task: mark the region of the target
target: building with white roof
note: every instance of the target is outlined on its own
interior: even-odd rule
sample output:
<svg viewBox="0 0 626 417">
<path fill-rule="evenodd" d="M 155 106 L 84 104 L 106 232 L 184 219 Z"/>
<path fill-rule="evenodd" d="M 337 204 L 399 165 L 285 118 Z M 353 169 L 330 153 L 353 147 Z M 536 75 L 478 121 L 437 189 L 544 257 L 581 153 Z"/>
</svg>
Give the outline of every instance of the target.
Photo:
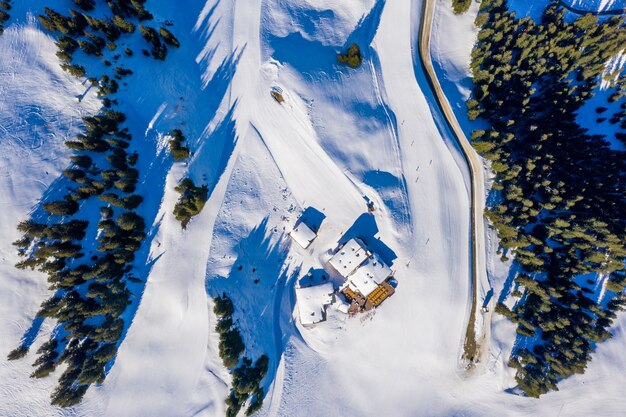
<svg viewBox="0 0 626 417">
<path fill-rule="evenodd" d="M 329 261 L 333 268 L 341 274 L 345 281 L 338 290 L 349 303 L 348 314 L 353 314 L 364 311 L 368 311 L 378 306 L 387 298 L 394 294 L 395 290 L 388 278 L 393 277 L 393 272 L 377 253 L 369 251 L 363 241 L 357 238 L 353 238 L 340 248 Z"/>
<path fill-rule="evenodd" d="M 362 241 L 357 238 L 352 238 L 342 246 L 339 250 L 329 261 L 330 265 L 345 278 L 347 278 L 368 259 L 370 255 Z"/>
<path fill-rule="evenodd" d="M 305 222 L 299 221 L 290 233 L 292 239 L 296 241 L 300 246 L 306 249 L 317 236 L 315 232 L 304 223 Z"/>
<path fill-rule="evenodd" d="M 331 282 L 303 288 L 295 288 L 299 315 L 301 324 L 305 326 L 309 326 L 320 322 L 326 320 L 326 309 L 334 300 L 334 288 Z"/>
<path fill-rule="evenodd" d="M 359 269 L 354 274 L 350 276 L 347 282 L 347 286 L 353 291 L 357 291 L 361 294 L 366 297 L 375 290 L 379 285 Z"/>
<path fill-rule="evenodd" d="M 379 285 L 385 281 L 392 275 L 392 271 L 380 258 L 376 253 L 373 253 L 352 275 L 348 277 L 349 286 L 354 290 L 358 290 L 362 295 L 366 297 L 376 289 Z"/>
</svg>

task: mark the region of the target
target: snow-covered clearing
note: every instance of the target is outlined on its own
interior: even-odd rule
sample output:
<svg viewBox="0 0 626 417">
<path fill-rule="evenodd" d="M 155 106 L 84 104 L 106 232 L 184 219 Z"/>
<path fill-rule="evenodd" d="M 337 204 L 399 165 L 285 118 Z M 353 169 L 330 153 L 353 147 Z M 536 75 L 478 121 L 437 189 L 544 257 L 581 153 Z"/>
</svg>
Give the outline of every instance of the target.
<svg viewBox="0 0 626 417">
<path fill-rule="evenodd" d="M 106 382 L 89 390 L 82 405 L 67 411 L 48 406 L 54 379 L 29 380 L 34 348 L 25 360 L 6 363 L 6 354 L 18 344 L 47 291 L 43 275 L 14 270 L 15 254 L 10 242 L 19 237 L 15 228 L 67 165 L 69 154 L 60 142 L 75 131 L 79 115 L 96 111 L 99 103 L 88 95 L 79 105 L 73 97 L 86 89 L 60 71 L 50 39 L 32 27 L 12 25 L 0 39 L 1 192 L 2 262 L 0 333 L 0 416 L 222 416 L 230 379 L 217 354 L 217 335 L 210 297 L 225 291 L 236 304 L 235 318 L 252 359 L 265 352 L 270 358 L 270 371 L 264 382 L 267 394 L 261 416 L 341 416 L 560 415 L 565 416 L 620 415 L 626 405 L 621 392 L 626 379 L 624 319 L 617 323 L 614 339 L 600 346 L 586 374 L 562 382 L 560 391 L 534 401 L 504 392 L 515 384 L 506 362 L 515 330 L 510 322 L 494 316 L 491 355 L 484 372 L 465 380 L 458 368 L 467 317 L 469 286 L 469 214 L 468 173 L 458 152 L 440 132 L 429 98 L 414 72 L 421 1 L 266 0 L 255 2 L 214 1 L 182 7 L 171 2 L 151 0 L 147 4 L 157 18 L 172 20 L 181 45 L 160 68 L 150 60 L 133 67 L 133 81 L 124 92 L 131 131 L 141 149 L 142 193 L 147 197 L 142 214 L 150 225 L 148 244 L 143 250 L 145 265 L 136 274 L 147 282 L 138 286 L 130 326 Z M 397 292 L 372 314 L 348 319 L 337 312 L 311 330 L 297 323 L 294 287 L 299 279 L 325 274 L 324 265 L 340 240 L 356 235 L 364 237 L 396 271 Z M 463 118 L 476 7 L 460 18 L 449 12 L 449 0 L 438 2 L 433 26 L 432 55 L 444 89 L 458 117 Z M 173 187 L 185 173 L 210 187 L 209 202 L 183 232 L 171 213 L 177 197 Z M 172 163 L 162 146 L 164 133 L 181 127 L 195 153 L 188 166 Z M 287 233 L 304 210 L 321 224 L 318 236 L 307 250 L 291 242 Z M 497 240 L 489 233 L 489 273 L 498 296 L 510 271 L 495 255 Z M 355 70 L 335 64 L 336 54 L 354 41 L 361 46 L 365 64 Z M 284 90 L 285 102 L 279 105 L 269 94 L 274 85 Z M 52 324 L 45 322 L 34 347 L 45 340 Z M 375 213 L 367 214 L 367 200 L 374 201 Z"/>
</svg>

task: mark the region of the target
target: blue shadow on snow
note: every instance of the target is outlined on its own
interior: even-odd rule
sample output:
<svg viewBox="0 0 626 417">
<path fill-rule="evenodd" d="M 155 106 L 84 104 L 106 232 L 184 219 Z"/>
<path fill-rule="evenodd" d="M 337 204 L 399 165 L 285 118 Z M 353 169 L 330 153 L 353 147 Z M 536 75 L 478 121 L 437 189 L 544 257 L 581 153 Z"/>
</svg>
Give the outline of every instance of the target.
<svg viewBox="0 0 626 417">
<path fill-rule="evenodd" d="M 274 377 L 288 338 L 292 334 L 283 327 L 291 325 L 292 302 L 284 302 L 285 289 L 289 293 L 293 290 L 292 285 L 300 271 L 297 267 L 290 273 L 288 267 L 285 263 L 289 244 L 282 233 L 276 239 L 272 239 L 271 230 L 268 225 L 269 218 L 265 217 L 245 238 L 241 240 L 235 249 L 237 257 L 227 276 L 207 277 L 205 286 L 207 294 L 212 297 L 225 293 L 233 300 L 235 307 L 234 320 L 244 339 L 246 347 L 244 354 L 254 361 L 263 353 L 270 358 L 269 369 L 263 384 L 266 391 Z"/>
<path fill-rule="evenodd" d="M 392 265 L 393 262 L 397 257 L 396 253 L 381 240 L 375 236 L 379 231 L 374 215 L 367 213 L 363 213 L 343 235 L 339 240 L 338 244 L 341 246 L 353 238 L 360 238 L 370 250 L 378 254 L 387 265 Z"/>
<path fill-rule="evenodd" d="M 326 217 L 326 215 L 314 208 L 309 206 L 305 209 L 300 217 L 296 223 L 295 228 L 301 223 L 306 224 L 309 228 L 317 233 Z"/>
</svg>

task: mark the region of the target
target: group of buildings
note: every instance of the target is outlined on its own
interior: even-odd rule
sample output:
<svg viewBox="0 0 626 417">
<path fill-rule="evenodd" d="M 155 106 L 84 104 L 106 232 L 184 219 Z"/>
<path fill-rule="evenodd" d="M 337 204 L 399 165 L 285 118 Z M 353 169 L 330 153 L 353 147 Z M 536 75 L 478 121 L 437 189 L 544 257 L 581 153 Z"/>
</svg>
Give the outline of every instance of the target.
<svg viewBox="0 0 626 417">
<path fill-rule="evenodd" d="M 371 310 L 377 307 L 395 292 L 392 282 L 393 272 L 377 253 L 370 249 L 360 238 L 354 237 L 338 247 L 328 261 L 326 270 L 344 282 L 337 288 L 330 282 L 325 282 L 320 284 L 296 288 L 296 295 L 300 319 L 303 325 L 308 326 L 326 320 L 326 309 L 332 305 L 336 305 L 338 310 L 348 314 L 354 314 Z M 290 234 L 293 240 L 304 248 L 308 248 L 317 235 L 305 222 L 299 221 Z"/>
</svg>

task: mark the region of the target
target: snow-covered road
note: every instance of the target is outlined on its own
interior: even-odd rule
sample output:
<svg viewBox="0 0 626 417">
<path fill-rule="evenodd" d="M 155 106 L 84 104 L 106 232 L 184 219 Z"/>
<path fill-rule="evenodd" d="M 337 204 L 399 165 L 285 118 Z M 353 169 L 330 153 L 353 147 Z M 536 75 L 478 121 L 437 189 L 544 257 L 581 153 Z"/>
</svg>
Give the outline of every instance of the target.
<svg viewBox="0 0 626 417">
<path fill-rule="evenodd" d="M 478 297 L 484 300 L 491 287 L 487 277 L 484 214 L 485 200 L 483 162 L 471 145 L 459 123 L 451 106 L 441 87 L 432 64 L 430 43 L 434 10 L 436 4 L 435 0 L 423 0 L 419 34 L 419 58 L 435 97 L 438 109 L 444 117 L 452 135 L 461 148 L 465 160 L 469 168 L 471 188 L 471 232 L 470 236 L 471 246 L 471 306 L 469 310 L 468 322 L 464 344 L 464 358 L 472 365 L 478 362 L 485 362 L 489 349 L 489 343 L 491 324 L 491 317 L 494 301 L 488 307 L 488 311 L 484 314 L 480 313 L 478 303 Z"/>
</svg>

